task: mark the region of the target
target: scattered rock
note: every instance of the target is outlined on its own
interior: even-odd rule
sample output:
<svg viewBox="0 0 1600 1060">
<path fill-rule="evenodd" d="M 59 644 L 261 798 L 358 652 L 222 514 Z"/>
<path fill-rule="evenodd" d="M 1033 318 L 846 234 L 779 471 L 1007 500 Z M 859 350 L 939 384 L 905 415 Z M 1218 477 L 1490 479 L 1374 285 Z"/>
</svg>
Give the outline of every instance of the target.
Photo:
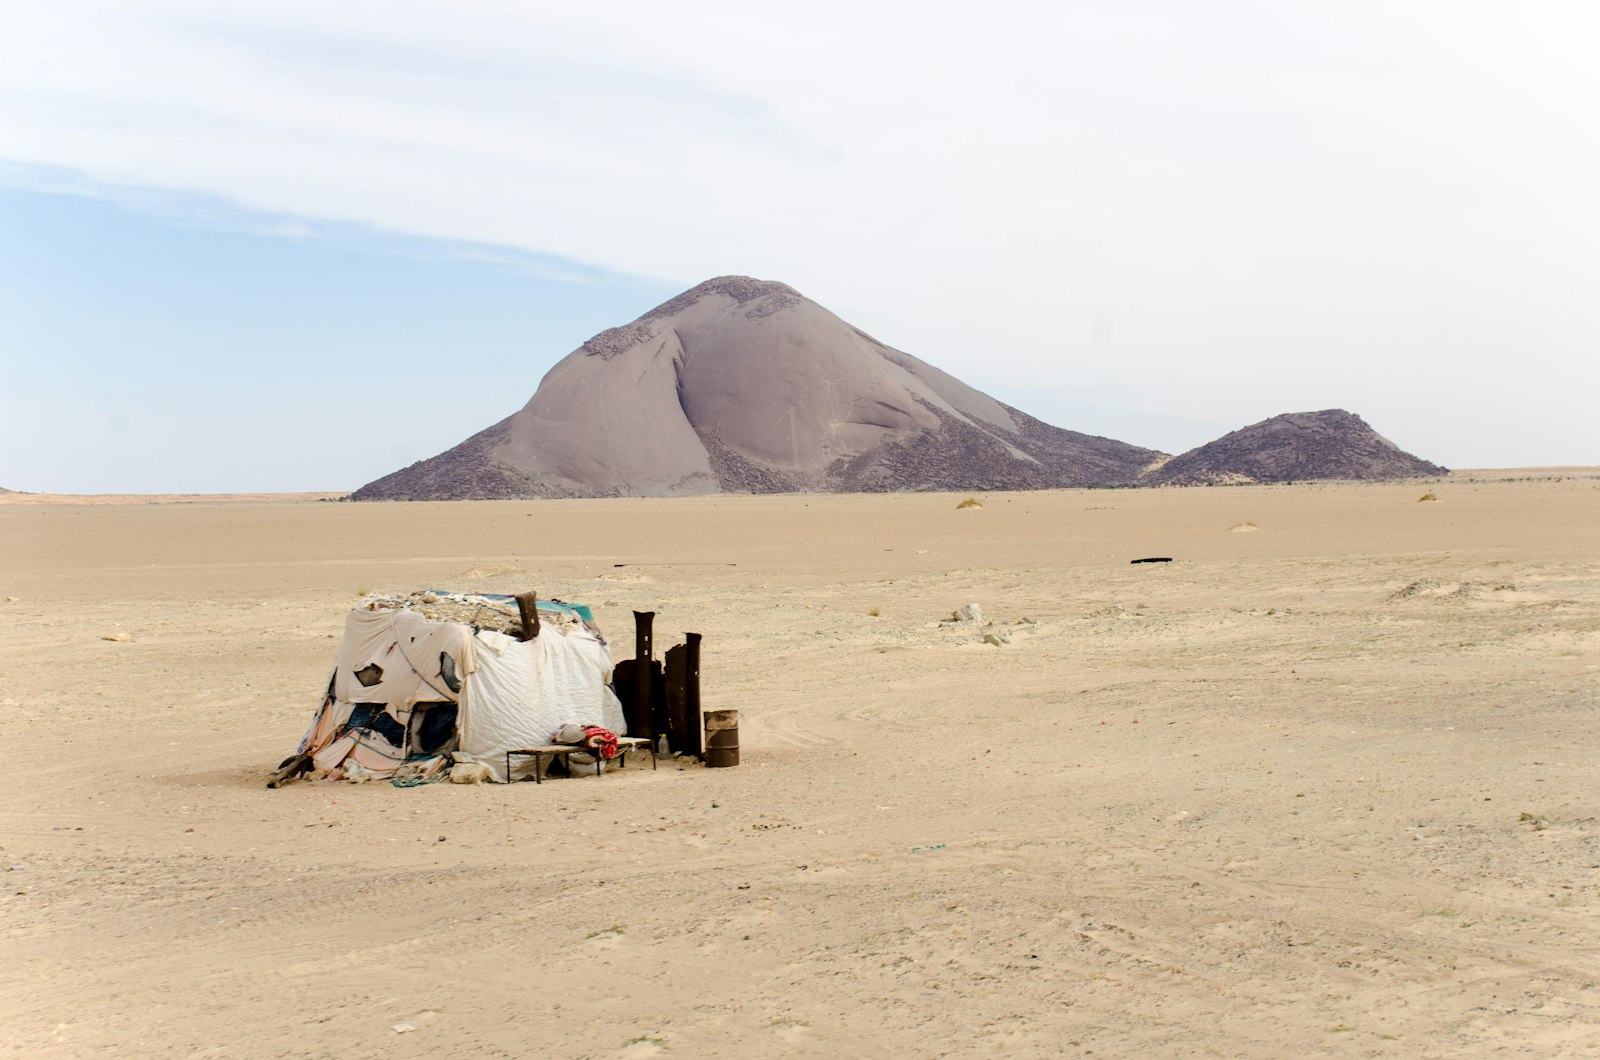
<svg viewBox="0 0 1600 1060">
<path fill-rule="evenodd" d="M 1389 599 L 1396 600 L 1417 598 L 1438 602 L 1471 602 L 1492 593 L 1516 591 L 1516 586 L 1508 583 L 1479 583 L 1468 581 L 1456 583 L 1442 583 L 1429 579 L 1417 579 L 1389 593 Z"/>
<path fill-rule="evenodd" d="M 482 784 L 492 779 L 492 773 L 486 764 L 476 761 L 463 763 L 459 762 L 451 767 L 449 777 L 451 783 L 458 784 Z"/>
<path fill-rule="evenodd" d="M 963 606 L 954 611 L 948 621 L 955 623 L 966 623 L 981 624 L 983 620 L 983 613 L 980 605 L 975 602 Z"/>
<path fill-rule="evenodd" d="M 1011 634 L 1005 630 L 992 630 L 983 634 L 982 642 L 986 644 L 997 646 L 1011 644 Z"/>
<path fill-rule="evenodd" d="M 128 633 L 119 631 L 111 634 L 101 636 L 102 641 L 117 642 L 130 642 L 132 639 Z"/>
<path fill-rule="evenodd" d="M 405 1022 L 394 1024 L 392 1028 L 395 1033 L 405 1033 L 413 1031 L 416 1029 L 415 1025 Z"/>
</svg>

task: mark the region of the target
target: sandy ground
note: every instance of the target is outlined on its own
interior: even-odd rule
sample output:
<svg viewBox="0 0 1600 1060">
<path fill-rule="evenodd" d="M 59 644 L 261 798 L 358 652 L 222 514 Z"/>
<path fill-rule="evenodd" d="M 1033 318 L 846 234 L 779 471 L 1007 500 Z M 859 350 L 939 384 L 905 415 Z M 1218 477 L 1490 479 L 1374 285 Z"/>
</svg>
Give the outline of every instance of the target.
<svg viewBox="0 0 1600 1060">
<path fill-rule="evenodd" d="M 1592 472 L 1414 484 L 990 495 L 967 511 L 950 495 L 391 505 L 249 502 L 166 505 L 8 504 L 0 509 L 0 714 L 11 750 L 0 793 L 0 1055 L 201 1057 L 572 1056 L 1591 1056 L 1600 1053 L 1600 481 Z M 262 786 L 316 706 L 345 610 L 360 592 L 434 586 L 521 591 L 590 602 L 626 658 L 632 608 L 657 610 L 658 645 L 702 631 L 706 707 L 742 710 L 743 766 L 657 769 L 510 787 Z M 999 648 L 937 620 L 974 600 L 1014 640 Z"/>
<path fill-rule="evenodd" d="M 308 501 L 333 501 L 345 497 L 346 493 L 324 492 L 281 494 L 248 493 L 223 495 L 213 494 L 65 494 L 26 493 L 0 490 L 0 505 L 47 505 L 102 506 L 193 504 L 212 505 L 220 503 L 244 503 L 248 502 L 281 504 Z"/>
</svg>

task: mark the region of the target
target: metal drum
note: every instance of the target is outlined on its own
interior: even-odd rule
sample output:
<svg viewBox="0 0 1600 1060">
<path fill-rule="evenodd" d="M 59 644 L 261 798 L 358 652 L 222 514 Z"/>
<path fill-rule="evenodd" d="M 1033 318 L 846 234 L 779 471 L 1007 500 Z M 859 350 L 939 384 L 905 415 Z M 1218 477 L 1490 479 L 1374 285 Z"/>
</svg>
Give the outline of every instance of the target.
<svg viewBox="0 0 1600 1060">
<path fill-rule="evenodd" d="M 705 713 L 705 739 L 704 762 L 706 767 L 713 768 L 730 767 L 739 765 L 738 710 L 713 710 Z"/>
</svg>

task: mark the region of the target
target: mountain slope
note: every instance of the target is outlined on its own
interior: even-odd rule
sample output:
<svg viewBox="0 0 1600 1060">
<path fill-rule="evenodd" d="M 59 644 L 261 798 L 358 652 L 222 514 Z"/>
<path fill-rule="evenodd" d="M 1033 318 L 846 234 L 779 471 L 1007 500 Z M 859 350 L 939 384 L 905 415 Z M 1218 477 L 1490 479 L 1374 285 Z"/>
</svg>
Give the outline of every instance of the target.
<svg viewBox="0 0 1600 1060">
<path fill-rule="evenodd" d="M 553 367 L 523 409 L 447 451 L 365 485 L 353 495 L 357 500 L 690 495 L 721 492 L 864 491 L 1044 488 L 1132 482 L 1161 453 L 1049 426 L 858 330 L 786 285 L 733 276 L 707 280 L 626 325 L 601 332 Z"/>
<path fill-rule="evenodd" d="M 1253 482 L 1267 483 L 1324 479 L 1375 480 L 1446 474 L 1448 470 L 1407 453 L 1376 433 L 1361 417 L 1340 408 L 1315 412 L 1282 414 L 1246 427 L 1168 460 L 1144 475 L 1143 483 L 1153 485 L 1227 484 Z"/>
</svg>

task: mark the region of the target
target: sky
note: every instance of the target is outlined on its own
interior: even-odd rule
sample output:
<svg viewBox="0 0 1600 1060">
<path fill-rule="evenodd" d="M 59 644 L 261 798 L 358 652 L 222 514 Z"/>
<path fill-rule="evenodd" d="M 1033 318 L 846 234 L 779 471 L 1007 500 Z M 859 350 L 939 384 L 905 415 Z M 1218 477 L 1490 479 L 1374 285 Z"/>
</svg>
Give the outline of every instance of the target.
<svg viewBox="0 0 1600 1060">
<path fill-rule="evenodd" d="M 521 407 L 549 367 L 588 338 L 711 276 L 734 273 L 786 282 L 865 330 L 1048 422 L 1176 453 L 1278 412 L 1347 407 L 1406 450 L 1453 467 L 1600 464 L 1600 63 L 1600 7 L 1584 2 L 1169 0 L 769 5 L 702 0 L 586 4 L 137 0 L 0 1 L 0 487 L 45 492 L 345 490 L 445 449 Z"/>
</svg>

